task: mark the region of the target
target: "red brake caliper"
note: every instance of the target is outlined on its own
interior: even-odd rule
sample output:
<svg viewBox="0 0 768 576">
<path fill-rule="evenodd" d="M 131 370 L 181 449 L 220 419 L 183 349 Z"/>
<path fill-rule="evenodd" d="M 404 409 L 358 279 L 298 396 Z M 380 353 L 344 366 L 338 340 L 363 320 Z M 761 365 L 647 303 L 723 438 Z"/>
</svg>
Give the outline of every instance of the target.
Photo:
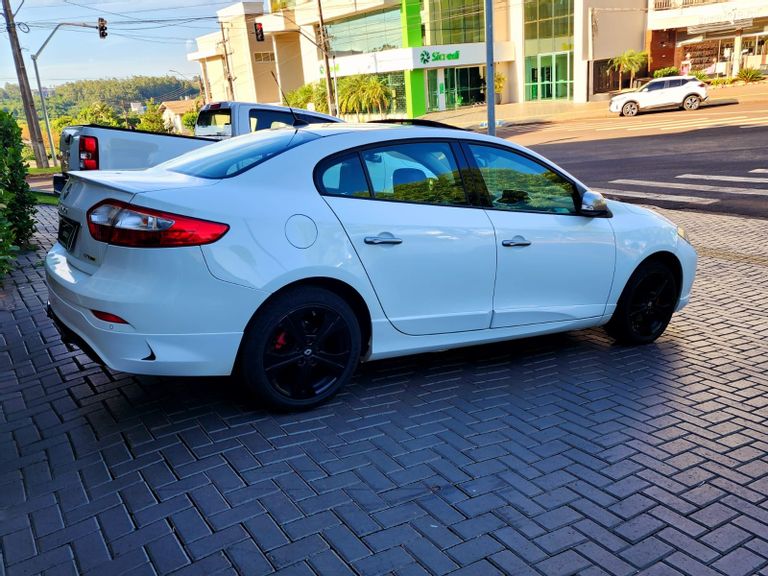
<svg viewBox="0 0 768 576">
<path fill-rule="evenodd" d="M 276 352 L 280 350 L 287 344 L 286 337 L 287 335 L 285 331 L 282 331 L 275 340 L 273 348 Z"/>
</svg>

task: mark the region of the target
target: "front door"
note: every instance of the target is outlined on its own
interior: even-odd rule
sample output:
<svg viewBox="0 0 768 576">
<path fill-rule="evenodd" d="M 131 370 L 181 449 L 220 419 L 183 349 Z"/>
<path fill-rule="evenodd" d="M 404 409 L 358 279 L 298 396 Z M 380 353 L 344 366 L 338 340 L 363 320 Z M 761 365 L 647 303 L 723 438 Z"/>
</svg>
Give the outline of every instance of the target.
<svg viewBox="0 0 768 576">
<path fill-rule="evenodd" d="M 604 313 L 613 278 L 616 249 L 610 219 L 579 216 L 576 210 L 576 191 L 573 183 L 537 161 L 506 148 L 467 143 L 468 158 L 479 168 L 490 205 L 487 212 L 494 226 L 498 261 L 494 295 L 492 328 L 578 320 L 601 317 Z"/>
<path fill-rule="evenodd" d="M 449 143 L 432 141 L 371 147 L 336 158 L 323 168 L 320 177 L 327 202 L 339 218 L 363 265 L 387 317 L 396 328 L 405 334 L 422 335 L 483 329 L 490 328 L 496 256 L 494 235 L 489 219 L 482 209 L 469 207 L 453 150 Z"/>
</svg>

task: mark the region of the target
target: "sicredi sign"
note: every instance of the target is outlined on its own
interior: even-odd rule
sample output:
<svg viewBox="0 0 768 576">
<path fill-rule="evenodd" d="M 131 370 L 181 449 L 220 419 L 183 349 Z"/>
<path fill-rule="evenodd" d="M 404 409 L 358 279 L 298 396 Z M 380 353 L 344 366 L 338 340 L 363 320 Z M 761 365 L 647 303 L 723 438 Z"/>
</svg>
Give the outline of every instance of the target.
<svg viewBox="0 0 768 576">
<path fill-rule="evenodd" d="M 457 50 L 448 53 L 437 51 L 430 51 L 426 49 L 420 52 L 419 59 L 420 63 L 423 65 L 429 64 L 430 62 L 459 61 L 461 56 L 461 51 Z"/>
<path fill-rule="evenodd" d="M 346 76 L 356 74 L 375 74 L 407 70 L 479 65 L 485 65 L 486 46 L 483 42 L 447 45 L 390 49 L 376 52 L 339 57 L 335 58 L 335 66 L 331 65 L 333 72 L 339 76 Z M 514 46 L 512 42 L 493 43 L 496 62 L 506 62 L 514 60 Z M 325 72 L 322 68 L 321 75 Z"/>
</svg>

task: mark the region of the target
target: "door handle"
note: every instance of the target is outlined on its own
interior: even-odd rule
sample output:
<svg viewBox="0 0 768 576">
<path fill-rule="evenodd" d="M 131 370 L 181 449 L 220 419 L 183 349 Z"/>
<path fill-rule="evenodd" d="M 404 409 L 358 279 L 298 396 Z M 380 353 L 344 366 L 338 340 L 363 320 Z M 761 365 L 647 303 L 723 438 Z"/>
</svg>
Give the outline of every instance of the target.
<svg viewBox="0 0 768 576">
<path fill-rule="evenodd" d="M 510 240 L 502 240 L 502 247 L 521 247 L 530 246 L 532 242 L 518 236 L 514 239 Z"/>
<path fill-rule="evenodd" d="M 371 236 L 363 238 L 365 243 L 371 245 L 398 245 L 402 243 L 402 239 L 394 237 L 388 236 Z"/>
</svg>

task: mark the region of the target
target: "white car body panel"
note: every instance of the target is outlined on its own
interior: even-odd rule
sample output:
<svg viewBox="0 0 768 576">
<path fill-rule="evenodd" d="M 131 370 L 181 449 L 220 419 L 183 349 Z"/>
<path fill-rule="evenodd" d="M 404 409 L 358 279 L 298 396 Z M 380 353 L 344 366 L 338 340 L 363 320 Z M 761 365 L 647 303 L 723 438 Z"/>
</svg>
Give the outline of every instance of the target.
<svg viewBox="0 0 768 576">
<path fill-rule="evenodd" d="M 689 76 L 683 77 L 675 76 L 651 80 L 650 84 L 656 84 L 681 79 L 685 81 L 681 86 L 649 90 L 645 88 L 620 93 L 612 97 L 609 104 L 609 111 L 617 113 L 621 112 L 623 105 L 631 101 L 636 102 L 640 110 L 644 110 L 663 107 L 680 106 L 688 95 L 695 94 L 703 101 L 707 100 L 708 94 L 706 86 L 694 78 Z"/>
<path fill-rule="evenodd" d="M 216 180 L 188 177 L 159 168 L 127 175 L 107 172 L 75 174 L 60 206 L 82 225 L 74 254 L 57 244 L 47 256 L 45 267 L 52 309 L 62 322 L 84 339 L 111 368 L 135 373 L 163 375 L 225 375 L 231 373 L 246 326 L 271 295 L 296 282 L 319 279 L 343 283 L 360 296 L 370 317 L 371 336 L 366 358 L 375 359 L 601 325 L 609 320 L 629 276 L 646 257 L 663 251 L 679 259 L 684 276 L 678 309 L 688 301 L 696 263 L 695 251 L 666 219 L 639 207 L 611 202 L 612 218 L 504 212 L 473 207 L 436 206 L 320 195 L 311 172 L 318 162 L 335 152 L 394 139 L 428 138 L 490 141 L 486 136 L 433 128 L 336 125 L 311 129 L 324 136 L 289 150 L 241 174 Z M 228 224 L 231 229 L 218 241 L 203 246 L 157 249 L 120 247 L 89 240 L 85 212 L 103 198 L 117 198 L 140 206 Z M 363 239 L 388 232 L 404 239 L 401 245 L 371 246 Z M 499 243 L 511 234 L 521 234 L 533 242 L 528 248 L 503 248 Z M 94 309 L 122 316 L 129 324 L 109 324 L 92 315 Z M 495 138 L 511 150 L 525 149 Z"/>
<path fill-rule="evenodd" d="M 615 245 L 611 219 L 558 214 L 524 213 L 495 210 L 487 210 L 495 229 L 497 238 L 498 264 L 494 294 L 494 310 L 493 327 L 517 326 L 530 324 L 600 318 L 604 313 L 614 274 Z M 501 242 L 518 238 L 531 242 L 530 246 L 504 247 Z"/>
<path fill-rule="evenodd" d="M 496 252 L 493 231 L 484 210 L 380 201 L 362 201 L 356 198 L 327 197 L 328 203 L 338 216 L 351 240 L 388 318 L 398 330 L 411 335 L 423 335 L 484 329 L 489 328 L 491 323 L 493 285 L 496 263 Z M 389 237 L 403 240 L 400 245 L 370 245 L 365 243 L 365 237 Z"/>
</svg>

